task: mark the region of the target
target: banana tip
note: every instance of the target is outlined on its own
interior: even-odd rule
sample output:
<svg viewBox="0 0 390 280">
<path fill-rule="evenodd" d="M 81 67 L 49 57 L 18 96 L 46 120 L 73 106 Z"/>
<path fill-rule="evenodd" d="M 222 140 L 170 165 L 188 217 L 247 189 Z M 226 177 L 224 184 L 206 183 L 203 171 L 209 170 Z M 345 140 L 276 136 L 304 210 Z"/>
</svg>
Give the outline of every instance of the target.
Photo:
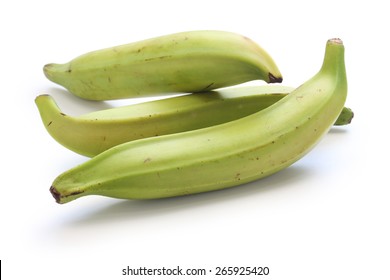
<svg viewBox="0 0 390 280">
<path fill-rule="evenodd" d="M 51 74 L 53 66 L 53 64 L 51 63 L 49 64 L 44 65 L 43 70 L 44 74 L 46 77 L 47 78 L 50 80 L 51 80 Z"/>
<path fill-rule="evenodd" d="M 284 80 L 283 79 L 281 76 L 277 77 L 276 77 L 271 73 L 268 74 L 269 82 L 270 83 L 280 83 Z"/>
<path fill-rule="evenodd" d="M 35 98 L 35 102 L 37 102 L 42 99 L 45 98 L 47 98 L 51 96 L 48 94 L 38 94 Z"/>
<path fill-rule="evenodd" d="M 52 63 L 51 63 L 44 65 L 43 70 L 46 74 L 49 70 L 50 72 L 50 68 L 52 68 L 54 64 Z"/>
<path fill-rule="evenodd" d="M 49 64 L 44 65 L 43 70 L 44 75 L 50 80 L 54 82 L 61 76 L 58 76 L 63 74 L 61 73 L 71 73 L 71 69 L 68 68 L 70 67 L 66 64 L 49 63 Z"/>
<path fill-rule="evenodd" d="M 57 203 L 61 204 L 61 195 L 54 186 L 51 186 L 50 188 L 50 192 L 55 199 Z"/>
<path fill-rule="evenodd" d="M 343 41 L 339 38 L 332 38 L 328 40 L 329 45 L 330 44 L 343 45 Z"/>
</svg>

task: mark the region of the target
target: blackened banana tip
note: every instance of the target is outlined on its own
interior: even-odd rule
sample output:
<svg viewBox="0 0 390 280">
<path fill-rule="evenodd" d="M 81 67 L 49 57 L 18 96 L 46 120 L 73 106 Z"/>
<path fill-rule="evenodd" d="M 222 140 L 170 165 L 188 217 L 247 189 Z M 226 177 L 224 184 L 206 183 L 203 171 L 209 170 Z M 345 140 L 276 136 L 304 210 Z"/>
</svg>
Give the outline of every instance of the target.
<svg viewBox="0 0 390 280">
<path fill-rule="evenodd" d="M 280 75 L 280 77 L 276 77 L 271 73 L 268 74 L 269 79 L 269 83 L 280 83 L 284 80 L 283 79 Z"/>
<path fill-rule="evenodd" d="M 61 196 L 60 194 L 54 186 L 51 186 L 50 188 L 50 192 L 55 199 L 57 203 L 62 203 L 60 202 Z"/>
</svg>

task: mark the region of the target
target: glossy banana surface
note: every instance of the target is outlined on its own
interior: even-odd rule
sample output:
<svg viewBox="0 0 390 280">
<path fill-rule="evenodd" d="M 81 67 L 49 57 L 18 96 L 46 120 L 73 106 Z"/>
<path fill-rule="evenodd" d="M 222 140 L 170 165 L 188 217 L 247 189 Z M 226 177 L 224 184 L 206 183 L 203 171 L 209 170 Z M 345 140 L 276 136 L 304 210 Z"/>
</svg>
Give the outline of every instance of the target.
<svg viewBox="0 0 390 280">
<path fill-rule="evenodd" d="M 52 137 L 65 147 L 79 154 L 92 157 L 110 148 L 123 143 L 144 138 L 170 134 L 203 128 L 231 121 L 257 112 L 275 103 L 292 91 L 292 87 L 277 85 L 267 85 L 263 86 L 249 86 L 226 89 L 212 92 L 191 94 L 98 111 L 79 116 L 70 116 L 63 113 L 57 105 L 52 97 L 48 95 L 39 95 L 35 101 L 40 113 L 44 126 Z M 350 123 L 353 116 L 353 111 L 345 107 L 334 125 L 344 125 Z"/>
<path fill-rule="evenodd" d="M 152 96 L 167 93 L 183 92 L 188 93 L 206 91 L 238 84 L 253 80 L 263 80 L 269 83 L 282 82 L 282 76 L 274 61 L 266 51 L 250 39 L 239 34 L 229 32 L 205 30 L 207 31 L 192 31 L 172 34 L 124 45 L 91 52 L 80 56 L 64 64 L 51 63 L 44 66 L 44 73 L 48 79 L 64 87 L 74 94 L 84 99 L 97 100 L 111 100 L 131 97 Z"/>
<path fill-rule="evenodd" d="M 192 131 L 138 140 L 115 146 L 80 165 L 59 175 L 52 184 L 50 191 L 58 203 L 66 203 L 83 196 L 98 195 L 124 199 L 150 199 L 185 195 L 222 189 L 253 181 L 277 172 L 289 166 L 301 158 L 312 149 L 327 132 L 334 123 L 342 110 L 347 97 L 347 81 L 344 60 L 344 45 L 340 39 L 332 39 L 327 42 L 323 64 L 319 72 L 289 95 L 263 110 L 245 117 L 226 123 Z"/>
</svg>

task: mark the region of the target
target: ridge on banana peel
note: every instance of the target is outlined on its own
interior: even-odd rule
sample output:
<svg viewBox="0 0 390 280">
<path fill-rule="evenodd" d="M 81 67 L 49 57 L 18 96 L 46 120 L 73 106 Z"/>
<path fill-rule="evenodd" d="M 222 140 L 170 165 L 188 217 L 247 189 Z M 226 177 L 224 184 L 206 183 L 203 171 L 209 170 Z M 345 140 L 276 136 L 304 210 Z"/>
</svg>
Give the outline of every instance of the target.
<svg viewBox="0 0 390 280">
<path fill-rule="evenodd" d="M 64 87 L 75 95 L 85 99 L 94 100 L 109 100 L 133 97 L 155 96 L 167 93 L 181 92 L 188 93 L 206 91 L 239 84 L 253 80 L 263 80 L 269 83 L 277 83 L 282 81 L 282 75 L 270 55 L 262 48 L 250 39 L 239 34 L 224 31 L 202 30 L 177 33 L 158 37 L 123 45 L 90 52 L 75 58 L 68 63 L 60 64 L 51 63 L 44 66 L 43 71 L 48 79 Z"/>
<path fill-rule="evenodd" d="M 116 146 L 104 152 L 82 164 L 59 175 L 52 184 L 50 190 L 57 202 L 62 204 L 87 195 L 99 195 L 122 199 L 151 199 L 185 195 L 222 189 L 247 183 L 275 173 L 291 165 L 310 151 L 328 131 L 335 121 L 343 108 L 347 95 L 347 81 L 344 60 L 344 45 L 340 39 L 329 39 L 326 45 L 324 60 L 319 72 L 284 98 L 260 112 L 227 123 L 192 131 L 138 140 Z"/>
<path fill-rule="evenodd" d="M 53 138 L 65 147 L 84 156 L 93 157 L 110 148 L 123 143 L 139 139 L 188 131 L 220 124 L 247 116 L 268 107 L 282 98 L 292 91 L 292 87 L 277 85 L 266 85 L 262 86 L 246 86 L 220 90 L 212 92 L 191 94 L 103 110 L 90 113 L 75 117 L 64 114 L 57 105 L 52 97 L 48 95 L 39 95 L 35 101 L 46 129 Z M 345 125 L 351 122 L 354 113 L 348 108 L 344 107 L 334 125 Z"/>
</svg>

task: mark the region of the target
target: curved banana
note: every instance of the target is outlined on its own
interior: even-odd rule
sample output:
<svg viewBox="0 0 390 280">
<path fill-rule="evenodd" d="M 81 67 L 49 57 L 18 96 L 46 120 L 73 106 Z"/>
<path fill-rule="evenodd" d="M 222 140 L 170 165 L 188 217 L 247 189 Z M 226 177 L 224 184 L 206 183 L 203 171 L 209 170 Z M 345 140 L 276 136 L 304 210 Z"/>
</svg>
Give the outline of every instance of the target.
<svg viewBox="0 0 390 280">
<path fill-rule="evenodd" d="M 259 79 L 271 83 L 283 81 L 278 68 L 268 53 L 254 42 L 248 38 L 238 34 L 222 31 L 191 31 L 167 35 L 124 45 L 91 52 L 78 57 L 65 64 L 48 64 L 44 66 L 44 73 L 48 79 L 66 88 L 72 93 L 82 98 L 92 100 L 110 100 L 122 98 L 159 95 L 164 93 L 183 92 L 188 93 L 206 91 Z"/>
<path fill-rule="evenodd" d="M 239 185 L 267 176 L 287 167 L 308 153 L 330 128 L 342 110 L 347 96 L 347 81 L 344 60 L 344 47 L 341 39 L 332 39 L 327 41 L 323 65 L 317 74 L 287 96 L 262 111 L 234 121 L 206 128 L 180 133 L 134 141 L 113 147 L 82 164 L 58 176 L 52 184 L 50 191 L 58 203 L 66 203 L 86 195 L 98 195 L 126 199 L 151 199 L 184 195 L 216 190 Z"/>
<path fill-rule="evenodd" d="M 293 88 L 280 85 L 264 86 L 250 86 L 225 89 L 208 93 L 202 93 L 192 94 L 109 109 L 94 112 L 80 116 L 74 117 L 64 114 L 57 105 L 52 97 L 48 95 L 39 95 L 35 101 L 46 129 L 53 138 L 65 147 L 79 154 L 92 157 L 110 148 L 123 143 L 139 139 L 193 130 L 228 122 L 257 112 L 271 105 L 287 95 Z M 354 112 L 345 106 L 334 125 L 344 125 L 350 123 Z"/>
</svg>

